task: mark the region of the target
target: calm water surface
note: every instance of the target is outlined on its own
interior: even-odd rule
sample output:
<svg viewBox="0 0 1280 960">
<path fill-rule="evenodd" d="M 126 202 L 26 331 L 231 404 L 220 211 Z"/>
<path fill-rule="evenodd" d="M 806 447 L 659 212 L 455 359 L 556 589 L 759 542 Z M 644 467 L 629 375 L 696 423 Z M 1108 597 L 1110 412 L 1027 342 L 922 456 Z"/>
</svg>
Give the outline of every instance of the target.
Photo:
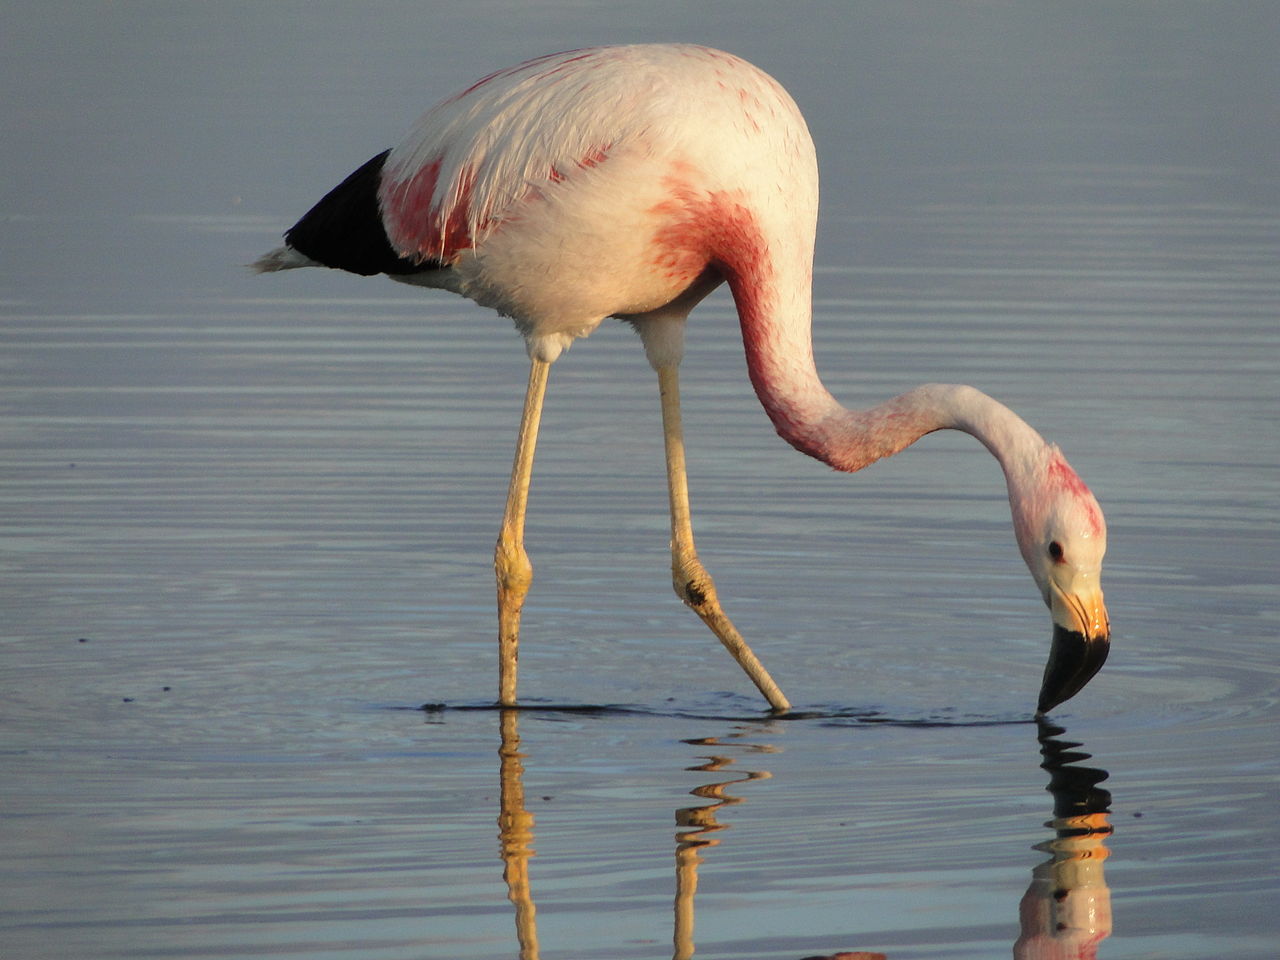
<svg viewBox="0 0 1280 960">
<path fill-rule="evenodd" d="M 1271 3 L 1080 5 L 1058 12 L 1019 4 L 812 4 L 799 19 L 774 4 L 491 4 L 466 5 L 223 4 L 16 5 L 10 20 L 0 191 L 5 228 L 0 320 L 0 955 L 18 958 L 700 958 L 790 960 L 860 950 L 899 958 L 1271 958 L 1277 955 L 1277 563 L 1280 190 L 1275 12 Z M 486 71 L 534 54 L 603 40 L 698 39 L 741 52 L 783 79 L 810 118 L 825 175 L 814 328 L 820 367 L 836 395 L 863 406 L 929 379 L 972 383 L 1010 404 L 1065 449 L 1107 509 L 1111 541 L 1106 586 L 1116 636 L 1107 668 L 1045 726 L 1030 720 L 1050 626 L 1014 549 L 997 465 L 967 436 L 936 436 L 859 476 L 839 476 L 778 442 L 747 385 L 731 302 L 717 294 L 694 315 L 684 376 L 694 522 L 726 606 L 801 713 L 771 720 L 737 668 L 670 594 L 660 426 L 653 377 L 631 333 L 608 324 L 554 367 L 527 533 L 538 576 L 525 613 L 521 714 L 483 709 L 495 694 L 491 558 L 526 366 L 509 325 L 456 298 L 318 272 L 254 278 L 241 269 L 345 172 L 393 141 L 427 103 Z"/>
</svg>

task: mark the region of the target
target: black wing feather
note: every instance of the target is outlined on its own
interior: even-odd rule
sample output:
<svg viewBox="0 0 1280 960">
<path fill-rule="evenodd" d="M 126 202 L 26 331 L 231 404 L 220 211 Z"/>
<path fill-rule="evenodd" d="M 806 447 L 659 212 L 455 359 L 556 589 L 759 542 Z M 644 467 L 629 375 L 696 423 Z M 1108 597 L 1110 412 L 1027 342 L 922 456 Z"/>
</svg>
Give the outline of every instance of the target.
<svg viewBox="0 0 1280 960">
<path fill-rule="evenodd" d="M 327 194 L 284 235 L 287 245 L 320 264 L 366 276 L 378 274 L 406 275 L 441 268 L 438 262 L 412 260 L 398 255 L 390 244 L 383 226 L 377 195 L 382 168 L 390 150 L 373 157 Z"/>
</svg>

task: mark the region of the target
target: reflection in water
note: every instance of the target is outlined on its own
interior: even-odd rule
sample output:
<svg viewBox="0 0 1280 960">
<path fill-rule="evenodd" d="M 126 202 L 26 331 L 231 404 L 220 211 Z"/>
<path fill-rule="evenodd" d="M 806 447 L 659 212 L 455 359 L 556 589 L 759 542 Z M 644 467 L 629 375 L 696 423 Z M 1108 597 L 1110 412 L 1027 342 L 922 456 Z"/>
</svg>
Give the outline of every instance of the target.
<svg viewBox="0 0 1280 960">
<path fill-rule="evenodd" d="M 697 867 L 702 861 L 701 850 L 718 845 L 720 840 L 711 835 L 726 828 L 716 820 L 716 811 L 721 807 L 742 802 L 741 798 L 730 796 L 726 791 L 731 785 L 771 777 L 767 771 L 742 771 L 742 776 L 720 780 L 695 788 L 691 793 L 695 796 L 712 801 L 710 804 L 681 808 L 676 811 L 676 824 L 680 829 L 676 834 L 676 893 L 674 905 L 674 960 L 686 960 L 693 956 L 694 896 L 697 886 Z M 705 757 L 706 762 L 687 770 L 717 773 L 735 763 L 733 757 L 714 753 Z M 693 746 L 721 746 L 719 737 L 684 741 Z M 777 749 L 767 745 L 739 744 L 759 753 L 774 753 Z M 738 733 L 730 736 L 737 738 L 744 734 Z"/>
<path fill-rule="evenodd" d="M 500 789 L 499 836 L 508 896 L 515 908 L 516 931 L 519 948 L 519 960 L 538 960 L 539 952 L 534 904 L 529 884 L 528 861 L 533 854 L 533 816 L 526 809 L 524 799 L 522 755 L 519 751 L 518 711 L 507 709 L 500 713 L 501 743 L 499 750 L 500 762 Z"/>
<path fill-rule="evenodd" d="M 518 727 L 519 710 L 501 710 L 499 840 L 509 901 L 514 905 L 519 960 L 539 960 L 535 907 L 529 881 L 529 860 L 533 855 L 534 819 L 524 804 L 523 768 Z M 767 771 L 742 771 L 742 775 L 701 785 L 690 793 L 713 802 L 676 810 L 676 891 L 674 905 L 674 960 L 686 960 L 693 956 L 694 902 L 700 851 L 720 843 L 712 834 L 726 828 L 716 820 L 716 811 L 723 806 L 739 803 L 741 799 L 727 794 L 730 785 L 771 777 Z M 715 773 L 736 763 L 732 757 L 718 754 L 705 757 L 706 762 L 687 769 Z M 734 744 L 757 753 L 771 753 L 777 750 L 770 745 Z M 722 745 L 719 738 L 684 741 L 696 745 Z M 740 732 L 724 739 L 742 737 Z"/>
<path fill-rule="evenodd" d="M 1109 777 L 1103 769 L 1077 765 L 1091 755 L 1074 749 L 1080 744 L 1058 739 L 1065 729 L 1041 720 L 1039 736 L 1044 768 L 1051 775 L 1047 789 L 1054 797 L 1053 819 L 1047 823 L 1056 837 L 1036 847 L 1051 856 L 1035 868 L 1019 908 L 1021 932 L 1013 948 L 1014 960 L 1095 960 L 1098 946 L 1112 930 L 1109 892 L 1102 867 L 1109 853 L 1104 840 L 1113 831 L 1108 819 L 1111 795 L 1098 785 Z M 715 778 L 690 793 L 709 802 L 676 810 L 673 960 L 690 960 L 694 955 L 695 897 L 702 854 L 722 841 L 714 835 L 728 827 L 717 820 L 719 808 L 744 802 L 727 791 L 734 785 L 771 777 L 767 771 L 742 769 L 737 777 L 722 774 L 738 761 L 724 752 L 711 752 L 689 770 L 713 774 Z M 539 955 L 535 907 L 531 893 L 528 866 L 533 853 L 533 817 L 525 808 L 517 709 L 501 711 L 499 839 L 509 900 L 513 903 L 520 960 L 537 960 Z M 683 741 L 696 746 L 731 748 L 760 754 L 777 753 L 776 746 L 743 742 L 741 732 L 726 737 Z M 883 954 L 856 952 L 814 957 L 809 960 L 884 960 Z"/>
<path fill-rule="evenodd" d="M 1014 946 L 1014 960 L 1094 960 L 1099 943 L 1111 933 L 1112 925 L 1109 890 L 1105 881 L 1103 864 L 1109 853 L 1104 840 L 1113 831 L 1108 819 L 1111 794 L 1097 785 L 1109 777 L 1104 769 L 1074 765 L 1091 755 L 1073 750 L 1081 744 L 1056 739 L 1066 730 L 1041 720 L 1039 736 L 1044 759 L 1041 766 L 1051 774 L 1048 789 L 1054 797 L 1054 819 L 1045 824 L 1055 831 L 1055 838 L 1036 847 L 1052 856 L 1033 869 L 1032 880 L 1019 907 L 1021 934 Z"/>
</svg>

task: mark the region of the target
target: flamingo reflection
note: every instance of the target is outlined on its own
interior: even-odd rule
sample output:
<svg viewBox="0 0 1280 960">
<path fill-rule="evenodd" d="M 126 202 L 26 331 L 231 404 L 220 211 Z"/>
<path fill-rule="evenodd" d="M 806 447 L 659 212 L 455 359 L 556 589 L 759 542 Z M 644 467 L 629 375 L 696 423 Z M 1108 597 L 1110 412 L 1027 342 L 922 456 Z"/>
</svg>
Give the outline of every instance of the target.
<svg viewBox="0 0 1280 960">
<path fill-rule="evenodd" d="M 1019 905 L 1021 933 L 1013 947 L 1014 960 L 1096 960 L 1098 944 L 1112 932 L 1110 900 L 1102 866 L 1109 853 L 1104 841 L 1112 830 L 1109 820 L 1110 793 L 1098 786 L 1109 774 L 1100 768 L 1078 765 L 1091 756 L 1075 749 L 1081 745 L 1061 739 L 1064 729 L 1042 721 L 1039 736 L 1044 768 L 1051 776 L 1047 789 L 1054 798 L 1053 819 L 1045 823 L 1056 835 L 1035 848 L 1050 854 L 1048 859 L 1033 869 L 1031 882 Z M 776 746 L 745 741 L 748 730 L 726 736 L 683 741 L 693 746 L 710 748 L 700 763 L 685 769 L 712 775 L 713 779 L 689 792 L 705 802 L 676 809 L 673 960 L 690 960 L 694 955 L 695 898 L 703 853 L 720 844 L 719 833 L 730 825 L 718 822 L 719 810 L 745 801 L 729 792 L 734 786 L 771 777 L 768 771 L 743 769 L 734 755 L 778 753 Z M 535 905 L 529 879 L 529 860 L 534 854 L 534 818 L 525 807 L 522 763 L 517 709 L 501 711 L 499 839 L 508 897 L 514 908 L 519 960 L 539 960 Z M 808 960 L 885 960 L 882 953 L 844 952 L 804 958 Z"/>
<path fill-rule="evenodd" d="M 1103 864 L 1110 853 L 1104 842 L 1113 830 L 1108 818 L 1111 794 L 1098 785 L 1109 777 L 1105 769 L 1076 765 L 1091 755 L 1075 750 L 1081 744 L 1058 739 L 1066 730 L 1041 720 L 1039 736 L 1044 769 L 1050 773 L 1048 789 L 1054 797 L 1054 818 L 1046 824 L 1056 836 L 1035 848 L 1050 854 L 1050 858 L 1033 869 L 1032 880 L 1019 906 L 1021 934 L 1014 946 L 1014 960 L 1095 960 L 1099 943 L 1111 934 L 1112 924 L 1109 890 L 1105 881 Z"/>
</svg>

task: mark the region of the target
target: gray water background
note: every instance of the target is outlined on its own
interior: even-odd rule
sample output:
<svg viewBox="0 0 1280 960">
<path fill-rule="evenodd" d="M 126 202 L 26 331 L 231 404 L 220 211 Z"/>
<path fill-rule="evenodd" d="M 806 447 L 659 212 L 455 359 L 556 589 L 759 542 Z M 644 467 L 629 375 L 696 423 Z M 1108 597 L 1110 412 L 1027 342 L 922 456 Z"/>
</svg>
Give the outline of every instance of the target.
<svg viewBox="0 0 1280 960">
<path fill-rule="evenodd" d="M 1005 401 L 1064 448 L 1107 510 L 1111 540 L 1105 583 L 1115 634 L 1110 663 L 1056 718 L 1112 794 L 1105 874 L 1114 922 L 1099 958 L 1272 958 L 1277 955 L 1277 398 L 1280 297 L 1280 9 L 1270 3 L 552 3 L 9 3 L 0 35 L 0 695 L 0 955 L 11 958 L 511 958 L 522 954 L 500 852 L 500 717 L 490 710 L 417 711 L 424 702 L 479 707 L 495 695 L 491 556 L 527 364 L 509 324 L 459 299 L 321 271 L 257 278 L 243 269 L 333 183 L 398 137 L 428 104 L 492 69 L 547 51 L 600 42 L 689 39 L 736 51 L 779 77 L 810 119 L 824 179 L 813 320 L 819 366 L 834 394 L 865 406 L 928 379 L 971 383 Z M 699 958 L 796 958 L 858 948 L 898 958 L 1008 956 L 1055 811 L 1031 716 L 1049 624 L 1013 546 L 998 466 L 967 436 L 938 435 L 858 476 L 837 475 L 776 439 L 747 384 L 731 302 L 717 293 L 692 319 L 684 380 L 694 524 L 727 608 L 807 720 L 771 721 L 739 671 L 670 592 L 661 439 L 654 379 L 632 334 L 608 323 L 553 368 L 527 536 L 537 571 L 522 644 L 521 694 L 536 704 L 624 704 L 631 711 L 529 711 L 519 717 L 532 899 L 543 957 L 638 958 L 672 954 L 673 904 L 697 806 L 705 808 L 693 938 Z"/>
</svg>

